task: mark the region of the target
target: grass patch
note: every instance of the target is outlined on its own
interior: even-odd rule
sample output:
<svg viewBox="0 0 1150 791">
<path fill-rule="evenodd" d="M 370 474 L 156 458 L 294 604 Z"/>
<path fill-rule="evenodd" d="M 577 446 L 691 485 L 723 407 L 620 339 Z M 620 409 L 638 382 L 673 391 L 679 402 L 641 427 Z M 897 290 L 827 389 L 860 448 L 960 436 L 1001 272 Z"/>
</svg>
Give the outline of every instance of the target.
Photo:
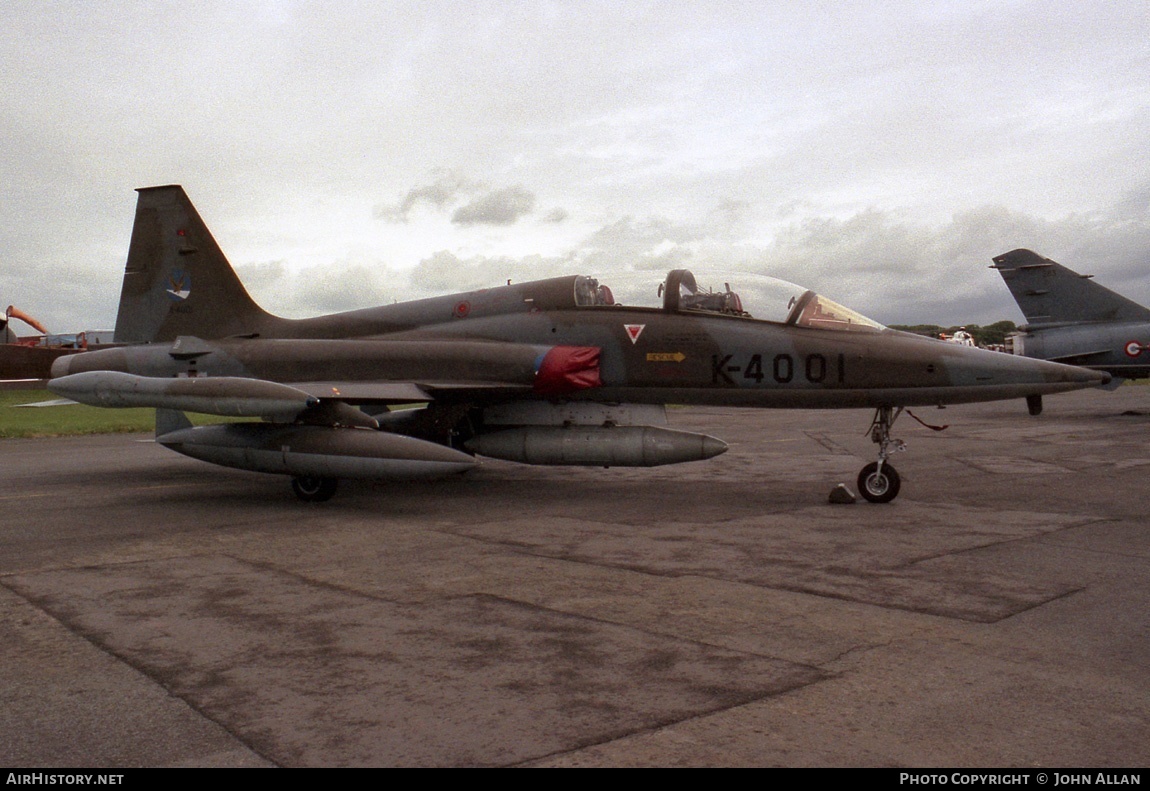
<svg viewBox="0 0 1150 791">
<path fill-rule="evenodd" d="M 13 390 L 0 392 L 0 438 L 31 438 L 113 433 L 152 432 L 155 427 L 155 410 L 150 408 L 108 409 L 76 404 L 58 406 L 27 408 L 16 408 L 16 405 L 54 400 L 59 397 L 46 390 Z M 188 414 L 195 425 L 232 422 L 237 419 L 208 415 Z"/>
</svg>

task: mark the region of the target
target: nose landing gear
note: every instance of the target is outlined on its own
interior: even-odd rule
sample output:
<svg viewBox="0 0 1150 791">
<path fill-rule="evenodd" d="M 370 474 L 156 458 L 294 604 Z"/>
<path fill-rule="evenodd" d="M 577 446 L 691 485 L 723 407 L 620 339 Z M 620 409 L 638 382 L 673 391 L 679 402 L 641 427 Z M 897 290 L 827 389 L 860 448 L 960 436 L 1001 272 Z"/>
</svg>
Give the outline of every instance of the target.
<svg viewBox="0 0 1150 791">
<path fill-rule="evenodd" d="M 901 484 L 900 478 L 894 467 L 886 461 L 892 453 L 905 451 L 906 447 L 902 440 L 890 438 L 890 429 L 904 408 L 879 407 L 876 411 L 869 431 L 872 441 L 879 445 L 878 461 L 867 464 L 860 472 L 857 481 L 858 488 L 864 498 L 873 503 L 886 503 L 892 501 L 899 492 Z"/>
</svg>

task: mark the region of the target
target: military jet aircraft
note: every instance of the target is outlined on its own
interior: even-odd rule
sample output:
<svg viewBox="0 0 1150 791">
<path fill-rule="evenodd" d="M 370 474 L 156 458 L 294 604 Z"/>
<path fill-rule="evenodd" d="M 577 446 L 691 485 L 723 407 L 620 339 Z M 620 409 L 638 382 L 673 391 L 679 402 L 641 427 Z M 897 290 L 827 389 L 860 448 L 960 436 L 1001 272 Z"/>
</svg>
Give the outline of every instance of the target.
<svg viewBox="0 0 1150 791">
<path fill-rule="evenodd" d="M 531 464 L 649 466 L 707 459 L 727 449 L 717 438 L 665 428 L 665 403 L 767 407 L 876 409 L 870 432 L 879 454 L 857 477 L 866 499 L 885 503 L 899 494 L 900 477 L 887 458 L 905 445 L 889 433 L 903 407 L 1018 398 L 1100 385 L 1107 374 L 955 345 L 891 330 L 812 291 L 770 278 L 753 306 L 725 284 L 720 291 L 701 288 L 689 270 L 672 270 L 657 291 L 662 304 L 645 308 L 618 305 L 610 286 L 586 275 L 559 277 L 301 320 L 275 317 L 254 304 L 181 186 L 141 188 L 122 287 L 115 338 L 126 346 L 62 358 L 53 366 L 52 392 L 84 403 L 110 407 L 156 407 L 158 442 L 185 455 L 235 468 L 291 475 L 297 497 L 315 502 L 332 497 L 338 478 L 424 477 L 463 471 L 475 465 L 475 454 Z M 264 418 L 260 421 L 193 427 L 181 411 Z M 416 403 L 423 408 L 392 410 L 395 405 Z"/>
<path fill-rule="evenodd" d="M 1017 249 L 993 258 L 993 268 L 998 270 L 1028 322 L 1012 339 L 1014 354 L 1077 365 L 1111 374 L 1112 379 L 1107 388 L 1116 388 L 1126 379 L 1150 377 L 1150 310 L 1092 281 L 1090 275 L 1081 275 L 1028 249 Z M 1041 395 L 1035 394 L 1027 398 L 1032 415 L 1041 412 Z"/>
</svg>

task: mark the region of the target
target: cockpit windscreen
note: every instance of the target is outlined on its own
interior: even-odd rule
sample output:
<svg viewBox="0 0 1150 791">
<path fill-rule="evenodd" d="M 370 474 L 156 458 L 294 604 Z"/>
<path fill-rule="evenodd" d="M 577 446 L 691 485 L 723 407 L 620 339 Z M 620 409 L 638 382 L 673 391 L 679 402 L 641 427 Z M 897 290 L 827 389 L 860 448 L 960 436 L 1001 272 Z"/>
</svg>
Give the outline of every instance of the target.
<svg viewBox="0 0 1150 791">
<path fill-rule="evenodd" d="M 643 307 L 660 307 L 667 311 L 687 313 L 713 313 L 818 329 L 873 332 L 884 329 L 883 325 L 812 291 L 780 279 L 752 273 L 738 273 L 721 281 L 722 288 L 702 287 L 690 270 L 672 270 L 655 291 L 656 300 L 651 299 L 650 272 L 628 272 L 612 277 L 611 287 L 587 276 L 576 277 L 574 302 L 581 307 L 628 305 Z"/>
</svg>

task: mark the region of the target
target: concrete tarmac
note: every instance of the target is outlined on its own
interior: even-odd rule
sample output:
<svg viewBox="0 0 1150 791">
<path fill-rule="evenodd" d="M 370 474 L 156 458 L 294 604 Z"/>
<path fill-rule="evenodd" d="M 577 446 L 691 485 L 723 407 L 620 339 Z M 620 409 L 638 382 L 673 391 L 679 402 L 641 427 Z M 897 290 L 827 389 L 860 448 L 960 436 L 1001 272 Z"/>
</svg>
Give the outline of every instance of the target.
<svg viewBox="0 0 1150 791">
<path fill-rule="evenodd" d="M 910 446 L 893 460 L 903 478 L 902 495 L 891 505 L 829 505 L 827 494 L 873 458 L 868 412 L 672 409 L 670 425 L 723 437 L 731 450 L 711 461 L 650 469 L 544 468 L 492 461 L 455 480 L 412 484 L 344 483 L 333 501 L 319 506 L 297 503 L 285 478 L 222 469 L 178 456 L 137 435 L 0 441 L 0 764 L 33 767 L 225 766 L 770 766 L 1141 767 L 1150 757 L 1150 546 L 1150 387 L 1047 397 L 1045 414 L 1030 418 L 1022 401 L 915 411 L 927 422 L 951 426 L 935 433 L 903 415 L 893 432 Z"/>
</svg>

